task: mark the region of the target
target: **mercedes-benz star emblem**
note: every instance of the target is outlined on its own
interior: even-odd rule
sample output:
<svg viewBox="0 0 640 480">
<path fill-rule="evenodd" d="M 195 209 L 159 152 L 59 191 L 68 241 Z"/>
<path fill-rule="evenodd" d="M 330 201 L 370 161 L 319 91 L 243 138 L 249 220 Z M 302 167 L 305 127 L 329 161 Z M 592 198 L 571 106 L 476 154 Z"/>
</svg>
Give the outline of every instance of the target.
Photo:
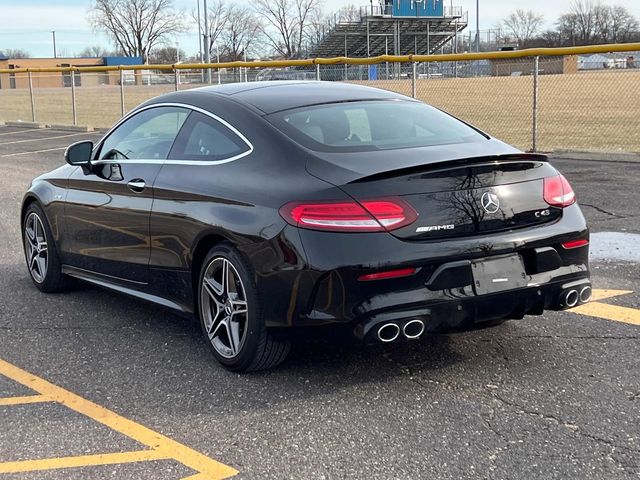
<svg viewBox="0 0 640 480">
<path fill-rule="evenodd" d="M 500 206 L 500 201 L 498 196 L 490 192 L 485 192 L 481 198 L 481 202 L 482 206 L 487 213 L 491 214 L 495 213 L 499 210 Z"/>
</svg>

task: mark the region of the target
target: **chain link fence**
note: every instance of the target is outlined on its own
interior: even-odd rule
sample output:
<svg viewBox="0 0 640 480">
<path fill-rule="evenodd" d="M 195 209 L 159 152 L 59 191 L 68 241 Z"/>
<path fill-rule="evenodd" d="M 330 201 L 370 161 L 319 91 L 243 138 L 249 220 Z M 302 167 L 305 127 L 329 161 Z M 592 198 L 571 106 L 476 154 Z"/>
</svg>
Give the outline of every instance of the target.
<svg viewBox="0 0 640 480">
<path fill-rule="evenodd" d="M 592 53 L 593 47 L 574 49 L 588 53 L 566 55 L 529 55 L 519 51 L 520 58 L 512 58 L 513 52 L 501 52 L 423 57 L 386 57 L 368 61 L 361 59 L 326 59 L 304 65 L 284 62 L 261 62 L 259 67 L 247 62 L 240 66 L 204 69 L 199 66 L 126 69 L 76 69 L 50 72 L 0 72 L 0 121 L 32 121 L 52 125 L 68 124 L 107 128 L 142 101 L 165 93 L 216 84 L 278 80 L 317 80 L 354 83 L 390 90 L 418 99 L 450 113 L 521 149 L 549 152 L 558 150 L 640 152 L 640 133 L 637 128 L 640 110 L 640 45 L 630 45 L 627 53 L 616 45 L 616 54 Z M 427 61 L 406 61 L 414 58 Z M 606 49 L 597 46 L 599 53 Z"/>
</svg>

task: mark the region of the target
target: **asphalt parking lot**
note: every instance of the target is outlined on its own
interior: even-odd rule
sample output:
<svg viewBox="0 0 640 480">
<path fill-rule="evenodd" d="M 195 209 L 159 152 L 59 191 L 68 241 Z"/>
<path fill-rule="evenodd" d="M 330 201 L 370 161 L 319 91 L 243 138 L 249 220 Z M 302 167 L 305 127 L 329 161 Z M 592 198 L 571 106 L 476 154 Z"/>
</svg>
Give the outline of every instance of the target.
<svg viewBox="0 0 640 480">
<path fill-rule="evenodd" d="M 407 345 L 366 347 L 326 335 L 299 344 L 285 364 L 273 371 L 247 375 L 231 374 L 220 367 L 209 353 L 196 324 L 148 304 L 88 286 L 64 295 L 43 295 L 32 286 L 22 256 L 19 223 L 20 199 L 32 178 L 61 164 L 64 147 L 75 141 L 101 135 L 0 127 L 0 402 L 0 478 L 19 479 L 134 478 L 138 479 L 223 478 L 239 471 L 237 478 L 255 479 L 378 478 L 598 479 L 639 478 L 640 470 L 640 164 L 565 160 L 553 161 L 571 181 L 592 229 L 592 277 L 598 300 L 573 312 L 551 313 L 469 333 L 433 336 Z"/>
</svg>

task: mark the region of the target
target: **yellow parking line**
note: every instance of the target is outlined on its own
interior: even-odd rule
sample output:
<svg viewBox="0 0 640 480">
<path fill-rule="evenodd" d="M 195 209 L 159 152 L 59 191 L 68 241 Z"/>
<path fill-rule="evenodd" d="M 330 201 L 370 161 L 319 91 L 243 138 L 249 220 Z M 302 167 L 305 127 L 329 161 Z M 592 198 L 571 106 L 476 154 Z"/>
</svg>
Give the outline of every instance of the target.
<svg viewBox="0 0 640 480">
<path fill-rule="evenodd" d="M 636 325 L 640 325 L 640 310 L 597 302 L 591 302 L 571 309 L 572 312 L 619 322 Z"/>
<path fill-rule="evenodd" d="M 47 470 L 118 464 L 159 460 L 164 460 L 172 458 L 156 450 L 143 450 L 145 451 L 124 452 L 77 456 L 63 457 L 33 460 L 28 460 L 0 463 L 0 474 L 9 473 L 20 473 Z"/>
<path fill-rule="evenodd" d="M 44 395 L 29 395 L 27 396 L 20 396 L 12 397 L 0 398 L 0 406 L 4 406 L 17 405 L 39 403 L 46 402 L 50 402 L 53 400 L 51 398 Z"/>
<path fill-rule="evenodd" d="M 110 428 L 156 451 L 155 454 L 165 458 L 172 458 L 195 471 L 200 473 L 210 480 L 228 478 L 238 473 L 235 469 L 214 460 L 188 447 L 144 426 L 123 417 L 103 407 L 49 382 L 0 359 L 0 374 L 5 376 L 49 398 Z"/>
<path fill-rule="evenodd" d="M 599 289 L 594 289 L 592 293 L 591 301 L 598 301 L 618 296 L 625 295 L 633 293 L 633 291 L 625 290 L 600 289 Z"/>
<path fill-rule="evenodd" d="M 640 310 L 616 305 L 611 305 L 596 301 L 591 302 L 568 310 L 568 311 L 579 314 L 625 323 L 636 325 L 640 325 Z M 600 300 L 633 293 L 633 291 L 621 290 L 593 290 L 592 300 Z"/>
</svg>

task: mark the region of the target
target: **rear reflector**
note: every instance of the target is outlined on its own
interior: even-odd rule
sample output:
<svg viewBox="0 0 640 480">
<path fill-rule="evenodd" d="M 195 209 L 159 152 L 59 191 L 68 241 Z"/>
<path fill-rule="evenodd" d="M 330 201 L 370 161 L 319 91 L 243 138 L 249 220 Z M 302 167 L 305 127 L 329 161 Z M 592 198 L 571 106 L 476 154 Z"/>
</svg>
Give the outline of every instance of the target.
<svg viewBox="0 0 640 480">
<path fill-rule="evenodd" d="M 403 200 L 396 198 L 369 200 L 358 202 L 354 201 L 305 203 L 301 202 L 292 202 L 281 207 L 280 213 L 287 222 L 298 227 L 311 229 L 350 232 L 367 232 L 390 231 L 412 223 L 417 219 L 417 213 Z"/>
<path fill-rule="evenodd" d="M 549 205 L 562 208 L 571 205 L 576 201 L 575 194 L 571 186 L 564 176 L 560 174 L 556 176 L 544 178 L 543 197 L 544 199 Z"/>
<path fill-rule="evenodd" d="M 400 269 L 381 272 L 363 275 L 357 278 L 360 281 L 369 281 L 387 279 L 398 278 L 410 276 L 417 272 L 417 268 L 408 268 L 404 269 Z"/>
<path fill-rule="evenodd" d="M 565 249 L 572 249 L 582 247 L 589 244 L 589 241 L 585 239 L 581 239 L 583 240 L 576 240 L 563 243 L 562 242 L 562 247 Z"/>
</svg>

